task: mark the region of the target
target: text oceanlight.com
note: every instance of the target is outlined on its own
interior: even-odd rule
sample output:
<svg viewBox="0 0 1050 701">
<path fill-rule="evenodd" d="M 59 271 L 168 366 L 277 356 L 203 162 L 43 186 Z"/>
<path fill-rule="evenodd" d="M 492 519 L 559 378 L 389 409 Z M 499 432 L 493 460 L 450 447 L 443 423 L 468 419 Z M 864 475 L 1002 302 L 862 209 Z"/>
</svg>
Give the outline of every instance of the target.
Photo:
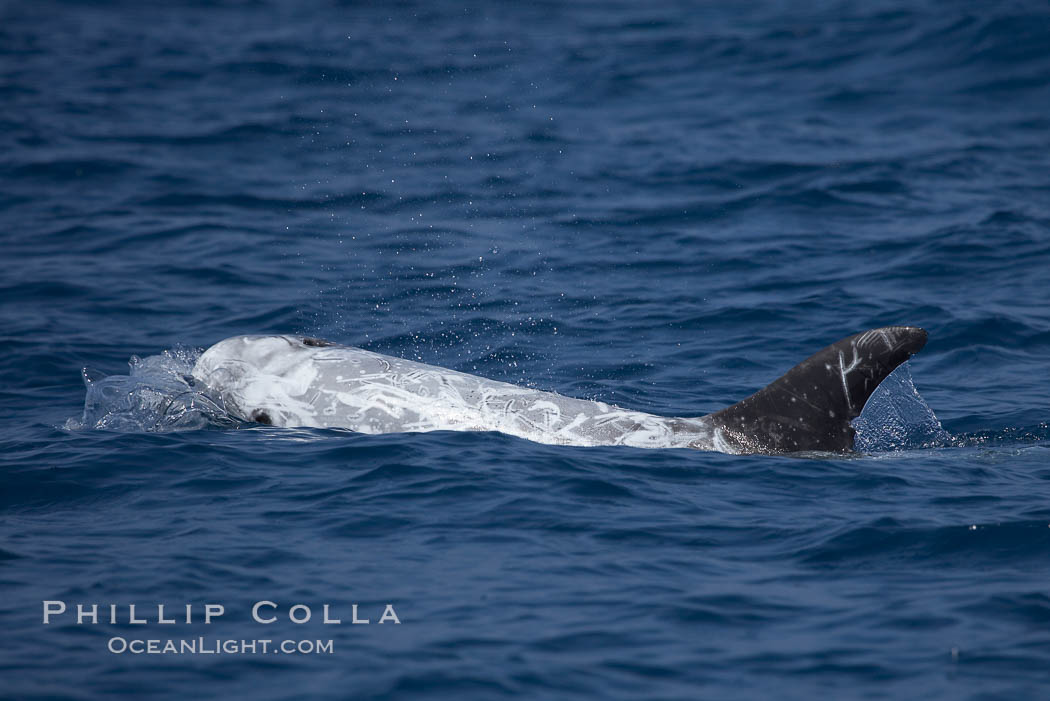
<svg viewBox="0 0 1050 701">
<path fill-rule="evenodd" d="M 210 639 L 202 637 L 190 639 L 128 639 L 118 636 L 110 639 L 107 646 L 109 652 L 116 654 L 223 654 L 231 655 L 246 654 L 334 654 L 334 645 L 332 640 L 287 640 L 275 641 L 268 639 L 239 640 L 235 639 Z"/>
</svg>

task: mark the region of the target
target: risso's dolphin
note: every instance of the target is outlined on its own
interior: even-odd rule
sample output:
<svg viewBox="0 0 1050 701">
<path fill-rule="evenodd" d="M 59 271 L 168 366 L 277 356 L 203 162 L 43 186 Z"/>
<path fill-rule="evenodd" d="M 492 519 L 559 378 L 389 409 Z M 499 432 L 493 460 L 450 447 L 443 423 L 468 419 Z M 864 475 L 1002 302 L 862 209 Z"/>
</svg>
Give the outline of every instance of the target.
<svg viewBox="0 0 1050 701">
<path fill-rule="evenodd" d="M 894 326 L 870 330 L 844 339 L 821 350 L 752 396 L 715 413 L 695 418 L 666 417 L 628 410 L 603 402 L 577 399 L 315 339 L 289 335 L 232 337 L 213 346 L 201 355 L 192 372 L 237 418 L 282 427 L 336 427 L 371 434 L 444 430 L 496 431 L 542 443 L 581 446 L 622 445 L 649 448 L 688 448 L 735 453 L 778 453 L 852 450 L 855 432 L 851 425 L 880 381 L 925 345 L 927 334 L 921 327 Z"/>
</svg>

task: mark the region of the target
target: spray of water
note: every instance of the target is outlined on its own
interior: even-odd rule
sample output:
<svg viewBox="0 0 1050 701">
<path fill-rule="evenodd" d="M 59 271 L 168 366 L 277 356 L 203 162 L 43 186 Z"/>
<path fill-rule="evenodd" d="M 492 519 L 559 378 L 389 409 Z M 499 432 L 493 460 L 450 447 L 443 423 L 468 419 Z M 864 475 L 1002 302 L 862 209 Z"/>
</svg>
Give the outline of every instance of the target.
<svg viewBox="0 0 1050 701">
<path fill-rule="evenodd" d="M 945 431 L 937 417 L 916 389 L 907 363 L 900 366 L 883 381 L 869 399 L 862 412 L 852 424 L 856 430 L 855 449 L 860 452 L 873 453 L 948 446 L 954 443 L 952 435 Z"/>
<path fill-rule="evenodd" d="M 176 347 L 159 355 L 142 358 L 133 355 L 129 361 L 130 374 L 106 376 L 86 368 L 82 372 L 86 388 L 84 411 L 80 419 L 70 418 L 64 426 L 68 429 L 92 429 L 128 432 L 167 432 L 234 425 L 239 423 L 231 418 L 222 405 L 208 394 L 205 388 L 197 386 L 190 373 L 200 352 Z"/>
</svg>

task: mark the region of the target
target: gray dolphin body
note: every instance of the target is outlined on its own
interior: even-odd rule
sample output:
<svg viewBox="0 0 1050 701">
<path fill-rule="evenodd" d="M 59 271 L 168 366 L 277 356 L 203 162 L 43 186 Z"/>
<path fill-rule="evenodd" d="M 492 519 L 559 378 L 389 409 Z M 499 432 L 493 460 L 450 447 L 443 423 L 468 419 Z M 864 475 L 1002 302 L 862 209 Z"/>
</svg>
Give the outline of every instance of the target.
<svg viewBox="0 0 1050 701">
<path fill-rule="evenodd" d="M 895 326 L 876 329 L 848 337 L 818 352 L 752 396 L 710 415 L 692 418 L 666 417 L 628 410 L 602 402 L 577 399 L 315 339 L 292 336 L 238 336 L 221 341 L 203 353 L 193 369 L 193 377 L 222 399 L 228 412 L 241 419 L 285 427 L 343 428 L 370 434 L 443 430 L 500 432 L 542 443 L 583 446 L 622 445 L 649 448 L 688 448 L 735 453 L 786 453 L 804 451 L 848 451 L 853 449 L 854 431 L 851 425 L 876 387 L 898 366 L 923 347 L 928 334 L 918 327 Z"/>
</svg>

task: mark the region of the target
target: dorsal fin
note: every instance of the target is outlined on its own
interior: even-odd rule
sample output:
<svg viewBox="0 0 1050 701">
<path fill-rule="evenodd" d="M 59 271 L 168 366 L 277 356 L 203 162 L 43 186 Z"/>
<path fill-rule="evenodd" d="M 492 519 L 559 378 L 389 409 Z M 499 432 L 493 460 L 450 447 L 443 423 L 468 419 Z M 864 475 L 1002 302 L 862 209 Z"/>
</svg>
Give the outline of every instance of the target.
<svg viewBox="0 0 1050 701">
<path fill-rule="evenodd" d="M 917 327 L 893 326 L 870 330 L 844 339 L 819 351 L 755 394 L 707 417 L 729 446 L 745 453 L 783 453 L 805 451 L 848 451 L 853 449 L 855 431 L 850 422 L 858 416 L 873 391 L 892 371 L 925 346 L 927 331 Z"/>
</svg>

